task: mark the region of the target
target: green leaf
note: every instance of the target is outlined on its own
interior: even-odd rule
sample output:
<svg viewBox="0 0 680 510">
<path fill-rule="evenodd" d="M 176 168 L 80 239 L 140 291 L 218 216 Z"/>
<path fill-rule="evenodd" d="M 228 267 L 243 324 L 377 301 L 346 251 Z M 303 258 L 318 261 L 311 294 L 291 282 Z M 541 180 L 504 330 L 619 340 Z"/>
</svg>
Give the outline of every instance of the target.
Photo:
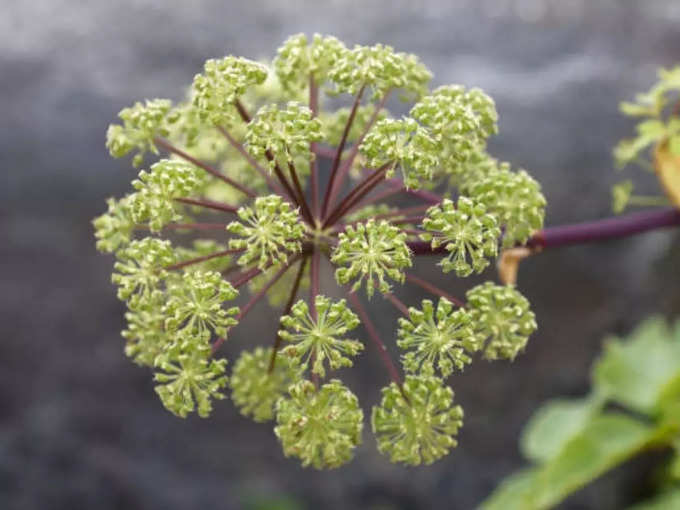
<svg viewBox="0 0 680 510">
<path fill-rule="evenodd" d="M 669 138 L 668 146 L 670 151 L 673 155 L 680 156 L 680 135 L 676 135 Z"/>
<path fill-rule="evenodd" d="M 484 501 L 480 507 L 481 510 L 526 510 L 530 509 L 529 502 L 535 482 L 536 475 L 538 471 L 536 468 L 529 468 L 518 472 L 505 479 L 491 495 L 491 496 Z"/>
<path fill-rule="evenodd" d="M 653 317 L 642 323 L 625 343 L 617 340 L 610 340 L 606 346 L 604 354 L 594 367 L 594 385 L 600 392 L 623 405 L 646 414 L 656 414 L 664 403 L 680 395 L 680 337 L 670 341 L 671 334 L 664 320 L 659 317 Z"/>
<path fill-rule="evenodd" d="M 603 401 L 595 395 L 581 399 L 555 399 L 542 406 L 532 417 L 524 429 L 520 441 L 520 449 L 525 457 L 536 462 L 545 462 L 553 458 L 559 453 L 566 443 L 583 430 L 592 418 L 593 414 L 600 410 Z"/>
<path fill-rule="evenodd" d="M 667 130 L 666 126 L 662 121 L 653 119 L 639 123 L 637 127 L 638 133 L 643 136 L 651 140 L 663 138 L 665 135 Z"/>
<path fill-rule="evenodd" d="M 680 488 L 674 488 L 674 489 L 666 491 L 644 502 L 634 505 L 627 510 L 664 510 L 680 508 Z"/>
<path fill-rule="evenodd" d="M 499 487 L 482 506 L 485 510 L 502 509 L 540 510 L 553 507 L 565 498 L 608 470 L 628 459 L 656 438 L 658 432 L 656 428 L 619 413 L 607 413 L 595 417 L 576 435 L 564 445 L 560 452 L 548 462 L 537 468 L 520 472 L 502 483 Z"/>
<path fill-rule="evenodd" d="M 637 420 L 618 413 L 607 413 L 596 417 L 577 435 L 565 445 L 561 452 L 543 467 L 536 477 L 534 489 L 535 508 L 549 508 L 613 467 L 623 462 L 636 453 L 655 437 L 656 429 Z"/>
</svg>

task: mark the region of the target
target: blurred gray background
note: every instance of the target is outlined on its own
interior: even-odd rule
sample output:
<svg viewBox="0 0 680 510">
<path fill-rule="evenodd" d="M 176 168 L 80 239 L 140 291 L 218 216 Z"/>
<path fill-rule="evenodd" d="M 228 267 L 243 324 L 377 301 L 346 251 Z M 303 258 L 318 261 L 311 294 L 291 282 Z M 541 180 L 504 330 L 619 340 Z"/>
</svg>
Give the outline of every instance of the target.
<svg viewBox="0 0 680 510">
<path fill-rule="evenodd" d="M 452 380 L 458 402 L 465 407 L 466 419 L 457 451 L 433 466 L 413 469 L 392 465 L 378 455 L 369 430 L 353 464 L 331 472 L 305 470 L 283 457 L 269 425 L 257 425 L 239 416 L 228 401 L 219 403 L 212 419 L 177 419 L 163 410 L 153 391 L 150 374 L 129 362 L 122 353 L 123 310 L 109 281 L 112 259 L 95 252 L 90 219 L 104 210 L 105 197 L 123 194 L 134 174 L 127 161 L 111 160 L 104 147 L 105 129 L 121 108 L 147 96 L 179 98 L 205 59 L 231 53 L 252 58 L 271 56 L 286 36 L 300 31 L 334 34 L 349 44 L 382 42 L 419 55 L 435 74 L 434 85 L 454 82 L 482 87 L 497 100 L 501 131 L 490 146 L 495 155 L 526 168 L 542 182 L 549 203 L 547 225 L 608 216 L 610 185 L 619 178 L 612 169 L 610 151 L 616 140 L 630 133 L 632 123 L 618 115 L 617 103 L 652 84 L 656 68 L 680 62 L 680 3 L 676 1 L 552 0 L 382 1 L 180 0 L 151 1 L 3 0 L 0 16 L 0 441 L 0 509 L 258 508 L 261 498 L 279 501 L 279 508 L 470 509 L 480 502 L 502 477 L 522 465 L 516 444 L 521 426 L 541 402 L 553 396 L 582 394 L 588 387 L 588 371 L 606 333 L 626 333 L 638 319 L 654 311 L 676 316 L 680 310 L 679 232 L 658 232 L 623 241 L 546 252 L 522 264 L 519 285 L 534 305 L 541 329 L 515 364 L 478 362 Z M 562 508 L 616 509 L 644 494 L 650 466 L 644 461 L 622 468 L 566 502 Z M 347 378 L 368 412 L 386 378 L 370 348 Z M 262 309 L 233 336 L 232 349 L 271 341 L 277 316 Z M 377 299 L 375 317 L 386 336 L 395 329 L 393 310 Z M 411 289 L 405 299 L 411 304 L 424 296 Z M 464 289 L 450 277 L 452 293 Z"/>
</svg>

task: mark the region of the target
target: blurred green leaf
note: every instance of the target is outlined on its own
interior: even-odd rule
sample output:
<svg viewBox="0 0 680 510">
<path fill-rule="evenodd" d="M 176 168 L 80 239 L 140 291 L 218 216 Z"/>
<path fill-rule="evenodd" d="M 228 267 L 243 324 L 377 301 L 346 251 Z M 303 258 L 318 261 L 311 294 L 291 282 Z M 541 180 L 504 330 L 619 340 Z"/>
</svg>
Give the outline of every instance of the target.
<svg viewBox="0 0 680 510">
<path fill-rule="evenodd" d="M 607 413 L 595 417 L 581 432 L 565 445 L 561 452 L 543 467 L 536 477 L 534 501 L 537 509 L 549 507 L 557 503 L 573 492 L 579 489 L 608 470 L 631 457 L 656 437 L 656 428 L 619 413 Z"/>
<path fill-rule="evenodd" d="M 680 488 L 676 488 L 667 491 L 647 501 L 634 505 L 627 510 L 671 510 L 680 508 Z"/>
<path fill-rule="evenodd" d="M 680 396 L 680 337 L 669 341 L 671 334 L 665 321 L 659 317 L 653 317 L 642 323 L 634 332 L 628 341 L 610 340 L 606 346 L 604 354 L 595 364 L 593 377 L 595 388 L 604 395 L 637 411 L 647 414 L 656 414 L 663 404 Z"/>
<path fill-rule="evenodd" d="M 530 503 L 531 495 L 534 489 L 535 481 L 536 476 L 539 470 L 535 468 L 531 468 L 522 470 L 506 478 L 496 489 L 487 500 L 482 503 L 479 510 L 529 510 L 533 508 Z"/>
<path fill-rule="evenodd" d="M 594 417 L 560 449 L 559 453 L 546 463 L 537 468 L 522 471 L 506 480 L 499 487 L 482 506 L 485 510 L 505 509 L 532 510 L 540 510 L 552 507 L 574 492 L 616 465 L 626 460 L 657 438 L 657 428 L 620 413 L 605 413 Z"/>
<path fill-rule="evenodd" d="M 594 395 L 583 399 L 555 399 L 542 406 L 532 417 L 524 429 L 520 441 L 520 448 L 523 454 L 527 459 L 537 462 L 545 462 L 556 456 L 567 442 L 576 435 L 580 433 L 590 420 L 593 415 L 601 409 L 602 400 Z"/>
</svg>

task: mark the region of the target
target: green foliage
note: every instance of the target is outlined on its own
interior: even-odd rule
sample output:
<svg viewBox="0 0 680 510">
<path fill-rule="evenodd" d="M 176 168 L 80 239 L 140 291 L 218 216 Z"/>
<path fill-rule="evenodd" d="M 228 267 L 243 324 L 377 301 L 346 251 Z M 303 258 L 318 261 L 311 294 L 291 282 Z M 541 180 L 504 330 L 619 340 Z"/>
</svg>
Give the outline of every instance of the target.
<svg viewBox="0 0 680 510">
<path fill-rule="evenodd" d="M 276 406 L 276 417 L 277 425 L 274 430 L 282 444 L 285 455 L 299 457 L 304 467 L 310 465 L 318 469 L 339 467 L 351 460 L 355 449 L 361 442 L 361 434 L 363 427 L 363 415 L 356 396 L 338 380 L 334 379 L 317 389 L 311 382 L 304 380 L 292 385 L 288 390 L 289 397 L 279 399 Z"/>
<path fill-rule="evenodd" d="M 311 372 L 325 378 L 326 371 L 324 362 L 328 363 L 329 367 L 334 370 L 339 368 L 352 366 L 351 356 L 356 356 L 364 347 L 362 343 L 356 340 L 343 339 L 347 332 L 353 330 L 359 323 L 359 319 L 347 306 L 345 300 L 333 302 L 325 296 L 317 295 L 315 299 L 316 318 L 312 315 L 306 302 L 301 300 L 292 306 L 290 314 L 281 317 L 281 324 L 285 329 L 280 329 L 279 334 L 283 340 L 292 343 L 282 350 L 281 354 L 290 357 L 297 364 L 306 366 L 311 363 Z"/>
<path fill-rule="evenodd" d="M 502 358 L 513 360 L 525 347 L 531 334 L 537 329 L 534 313 L 530 309 L 530 303 L 513 286 L 498 286 L 490 282 L 486 282 L 473 288 L 467 292 L 468 309 L 477 334 L 482 342 L 487 342 L 484 351 L 484 356 L 488 359 L 494 360 Z"/>
<path fill-rule="evenodd" d="M 369 297 L 373 296 L 374 286 L 378 286 L 380 292 L 386 293 L 390 291 L 390 286 L 386 279 L 387 277 L 403 284 L 404 278 L 403 269 L 411 266 L 411 254 L 406 242 L 406 233 L 385 221 L 378 221 L 370 220 L 364 223 L 360 223 L 355 226 L 349 225 L 344 232 L 340 233 L 338 244 L 334 251 L 331 259 L 334 264 L 340 266 L 335 273 L 336 280 L 341 284 L 346 284 L 356 279 L 351 291 L 357 291 L 361 286 L 362 282 L 366 279 L 366 290 Z"/>
<path fill-rule="evenodd" d="M 248 151 L 256 158 L 263 160 L 268 152 L 274 157 L 267 163 L 272 171 L 279 160 L 288 164 L 293 163 L 295 157 L 301 155 L 309 157 L 309 146 L 311 142 L 322 140 L 321 122 L 313 116 L 312 112 L 308 107 L 292 102 L 284 109 L 279 109 L 277 105 L 266 105 L 259 110 L 256 117 L 248 124 L 246 138 Z"/>
<path fill-rule="evenodd" d="M 637 95 L 635 102 L 623 102 L 620 106 L 621 111 L 624 115 L 641 118 L 636 127 L 636 137 L 623 140 L 614 148 L 614 158 L 618 167 L 622 168 L 628 164 L 636 161 L 642 156 L 644 151 L 653 145 L 668 139 L 672 151 L 680 156 L 680 119 L 671 112 L 666 112 L 667 108 L 673 101 L 677 101 L 680 90 L 680 66 L 669 70 L 660 69 L 658 73 L 658 82 L 648 92 Z"/>
<path fill-rule="evenodd" d="M 474 203 L 466 197 L 459 197 L 457 208 L 452 201 L 445 199 L 439 204 L 427 210 L 427 216 L 423 221 L 423 228 L 429 232 L 421 235 L 421 239 L 431 242 L 433 250 L 443 245 L 449 253 L 447 257 L 441 260 L 439 264 L 445 273 L 453 271 L 459 276 L 466 277 L 475 272 L 479 273 L 485 269 L 489 263 L 486 257 L 495 257 L 498 252 L 498 240 L 500 236 L 500 230 L 497 226 L 496 219 L 491 215 L 486 213 L 486 209 L 483 205 Z"/>
<path fill-rule="evenodd" d="M 559 399 L 550 401 L 536 412 L 524 430 L 521 443 L 523 454 L 535 464 L 504 481 L 482 506 L 485 510 L 502 509 L 538 510 L 552 507 L 602 474 L 648 448 L 674 447 L 680 430 L 680 414 L 678 410 L 678 382 L 680 378 L 680 321 L 671 330 L 661 318 L 647 319 L 626 341 L 609 340 L 602 356 L 593 366 L 593 387 L 590 395 L 579 399 Z M 663 502 L 674 501 L 677 496 L 670 490 L 647 502 L 633 508 L 655 508 Z M 608 410 L 608 403 L 615 403 L 627 413 Z M 674 464 L 670 463 L 663 468 L 671 477 Z M 675 508 L 670 505 L 657 508 Z"/>
<path fill-rule="evenodd" d="M 149 151 L 157 155 L 159 153 L 153 141 L 156 136 L 165 136 L 169 133 L 168 126 L 177 120 L 178 116 L 171 111 L 172 103 L 166 99 L 148 100 L 144 103 L 138 102 L 131 107 L 125 108 L 119 112 L 118 117 L 123 121 L 122 125 L 112 125 L 108 128 L 106 144 L 111 156 L 115 158 L 123 157 L 132 151 L 137 149 L 137 153 L 133 159 L 133 164 L 136 168 L 141 165 L 145 153 Z"/>
<path fill-rule="evenodd" d="M 665 193 L 671 200 L 667 200 L 662 196 L 637 196 L 633 194 L 634 185 L 632 180 L 626 180 L 614 186 L 612 190 L 612 207 L 615 213 L 620 213 L 629 206 L 653 206 L 677 204 L 680 196 L 680 190 L 675 163 L 680 156 L 680 111 L 677 106 L 680 102 L 680 65 L 668 70 L 660 69 L 658 73 L 658 82 L 647 92 L 637 95 L 634 102 L 622 102 L 619 108 L 624 115 L 637 118 L 638 122 L 635 128 L 635 136 L 620 141 L 614 149 L 613 156 L 618 169 L 634 164 L 647 171 L 655 171 Z"/>
<path fill-rule="evenodd" d="M 625 180 L 613 186 L 612 191 L 612 209 L 614 213 L 618 214 L 624 211 L 629 204 L 634 186 L 632 180 Z"/>
<path fill-rule="evenodd" d="M 152 232 L 159 232 L 167 223 L 179 221 L 183 218 L 179 211 L 179 205 L 174 199 L 189 196 L 202 186 L 204 179 L 200 169 L 184 161 L 164 159 L 152 165 L 149 173 L 143 170 L 139 174 L 139 179 L 132 182 L 132 186 L 138 191 L 131 195 L 129 200 L 132 218 L 137 223 L 148 222 L 149 227 Z"/>
<path fill-rule="evenodd" d="M 503 242 L 503 247 L 510 247 L 518 243 L 525 243 L 534 232 L 542 228 L 545 212 L 546 201 L 537 182 L 523 170 L 513 172 L 505 168 L 500 168 L 496 171 L 491 172 L 470 186 L 470 198 L 476 203 L 484 205 L 488 213 L 496 217 L 498 224 L 504 229 Z"/>
<path fill-rule="evenodd" d="M 360 148 L 361 152 L 367 158 L 366 165 L 371 168 L 378 168 L 388 164 L 386 177 L 392 177 L 397 166 L 401 169 L 404 183 L 407 188 L 417 189 L 433 177 L 435 169 L 439 164 L 439 146 L 433 138 L 414 120 L 410 118 L 397 119 L 384 119 L 376 123 L 366 136 Z"/>
<path fill-rule="evenodd" d="M 480 349 L 482 345 L 474 331 L 470 314 L 464 309 L 454 310 L 454 305 L 445 298 L 440 298 L 436 310 L 432 301 L 423 300 L 421 309 L 409 308 L 409 318 L 399 318 L 398 340 L 397 344 L 402 349 L 408 351 L 402 358 L 405 370 L 410 373 L 434 375 L 436 367 L 444 377 L 449 376 L 455 368 L 461 370 L 472 361 L 470 354 Z"/>
<path fill-rule="evenodd" d="M 158 384 L 155 389 L 166 409 L 178 416 L 183 418 L 196 409 L 200 417 L 208 417 L 212 410 L 212 400 L 226 398 L 221 389 L 226 385 L 227 379 L 224 374 L 226 363 L 225 359 L 218 360 L 210 359 L 210 348 L 205 346 L 190 349 L 186 351 L 167 351 L 157 357 L 155 364 L 158 370 L 155 374 L 154 379 Z"/>
<path fill-rule="evenodd" d="M 243 206 L 238 211 L 238 215 L 242 222 L 232 222 L 227 226 L 227 230 L 240 237 L 230 239 L 229 244 L 230 249 L 245 250 L 238 260 L 238 264 L 244 266 L 255 262 L 258 268 L 264 269 L 271 264 L 286 263 L 290 254 L 301 250 L 301 243 L 305 230 L 296 210 L 293 210 L 290 204 L 277 195 L 269 195 L 255 199 L 254 208 Z"/>
<path fill-rule="evenodd" d="M 380 406 L 374 406 L 372 413 L 372 427 L 377 439 L 379 452 L 389 456 L 392 462 L 413 465 L 430 464 L 447 454 L 457 443 L 455 436 L 462 425 L 463 411 L 461 407 L 453 405 L 453 390 L 443 385 L 442 380 L 436 377 L 407 375 L 401 389 L 394 383 L 382 389 L 382 400 Z"/>
<path fill-rule="evenodd" d="M 607 341 L 603 355 L 594 366 L 593 375 L 594 384 L 604 396 L 618 403 L 641 413 L 655 415 L 661 413 L 668 404 L 680 398 L 680 322 L 672 333 L 663 318 L 657 317 L 648 320 L 640 325 L 625 342 L 611 338 Z"/>
<path fill-rule="evenodd" d="M 592 418 L 580 433 L 567 442 L 557 455 L 522 480 L 522 490 L 517 490 L 516 486 L 502 486 L 496 494 L 483 505 L 484 510 L 515 508 L 525 510 L 536 510 L 550 508 L 558 503 L 569 494 L 581 488 L 590 481 L 635 454 L 654 439 L 654 428 L 620 413 L 601 413 Z"/>
<path fill-rule="evenodd" d="M 228 56 L 221 59 L 210 59 L 205 62 L 203 73 L 195 75 L 192 86 L 193 98 L 193 105 L 203 120 L 219 126 L 230 126 L 238 116 L 235 104 L 245 93 L 248 88 L 263 83 L 267 77 L 268 71 L 266 67 L 256 62 L 243 58 Z"/>
<path fill-rule="evenodd" d="M 254 351 L 243 351 L 235 364 L 228 384 L 232 390 L 231 398 L 244 416 L 250 416 L 255 422 L 265 422 L 273 419 L 275 405 L 279 398 L 283 396 L 290 385 L 299 379 L 299 368 L 286 357 L 277 354 L 273 370 L 269 371 L 270 362 L 272 354 L 272 348 L 257 347 Z"/>
</svg>

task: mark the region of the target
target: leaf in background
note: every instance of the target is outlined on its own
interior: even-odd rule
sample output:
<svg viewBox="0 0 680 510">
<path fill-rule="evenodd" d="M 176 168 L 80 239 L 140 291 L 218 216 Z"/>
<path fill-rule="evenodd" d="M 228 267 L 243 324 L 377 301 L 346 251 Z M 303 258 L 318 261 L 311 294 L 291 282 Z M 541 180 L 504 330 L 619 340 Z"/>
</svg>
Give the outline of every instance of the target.
<svg viewBox="0 0 680 510">
<path fill-rule="evenodd" d="M 590 420 L 593 415 L 601 409 L 602 399 L 595 396 L 590 396 L 582 399 L 557 399 L 550 401 L 537 410 L 523 430 L 520 440 L 520 450 L 527 459 L 537 462 L 546 462 L 558 454 L 562 448 L 571 438 L 580 433 Z"/>
<path fill-rule="evenodd" d="M 680 488 L 674 488 L 674 489 L 666 491 L 655 497 L 647 501 L 640 503 L 628 508 L 628 510 L 671 510 L 680 508 Z"/>
<path fill-rule="evenodd" d="M 605 472 L 634 455 L 657 437 L 658 432 L 656 428 L 619 413 L 606 413 L 592 418 L 580 432 L 567 441 L 557 455 L 541 466 L 521 471 L 505 480 L 480 507 L 486 510 L 544 510 L 552 507 Z"/>
<path fill-rule="evenodd" d="M 680 207 L 680 156 L 676 155 L 680 153 L 680 135 L 676 135 L 671 138 L 669 142 L 657 146 L 655 153 L 655 166 L 657 175 L 667 195 L 675 206 Z"/>
<path fill-rule="evenodd" d="M 543 466 L 536 476 L 534 484 L 534 508 L 538 509 L 549 508 L 602 474 L 632 456 L 656 437 L 656 428 L 619 413 L 607 413 L 595 417 L 582 431 L 568 442 L 557 456 Z"/>
<path fill-rule="evenodd" d="M 604 355 L 596 362 L 593 372 L 595 390 L 622 404 L 642 413 L 651 414 L 657 413 L 663 402 L 680 394 L 680 341 L 673 341 L 665 321 L 658 316 L 644 321 L 633 333 L 628 341 L 610 340 L 605 347 Z"/>
<path fill-rule="evenodd" d="M 535 468 L 529 468 L 518 472 L 506 478 L 486 500 L 480 505 L 480 510 L 531 510 L 531 496 L 534 487 L 536 474 L 540 471 Z"/>
</svg>

